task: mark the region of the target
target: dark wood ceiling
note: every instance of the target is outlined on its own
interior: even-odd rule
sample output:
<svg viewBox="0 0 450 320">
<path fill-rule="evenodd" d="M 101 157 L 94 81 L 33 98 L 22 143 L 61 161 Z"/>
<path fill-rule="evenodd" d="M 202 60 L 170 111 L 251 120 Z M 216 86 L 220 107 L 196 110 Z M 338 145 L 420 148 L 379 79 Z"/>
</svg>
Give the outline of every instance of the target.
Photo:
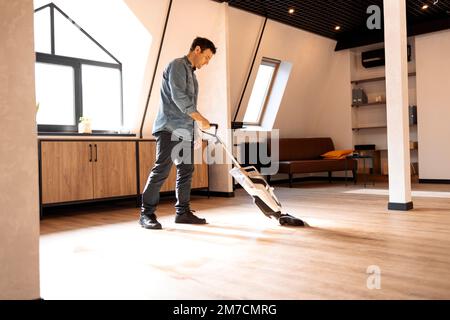
<svg viewBox="0 0 450 320">
<path fill-rule="evenodd" d="M 219 2 L 227 2 L 230 6 L 251 12 L 288 25 L 339 41 L 335 50 L 345 49 L 384 41 L 383 30 L 368 30 L 367 25 L 367 19 L 371 16 L 367 12 L 367 8 L 371 5 L 378 5 L 383 11 L 383 0 L 212 0 Z M 450 28 L 450 0 L 406 0 L 407 6 L 407 13 L 408 35 L 411 36 Z M 296 10 L 293 14 L 288 13 L 289 9 Z M 423 5 L 428 5 L 427 10 L 422 10 Z M 336 31 L 335 26 L 340 26 L 340 30 Z"/>
</svg>

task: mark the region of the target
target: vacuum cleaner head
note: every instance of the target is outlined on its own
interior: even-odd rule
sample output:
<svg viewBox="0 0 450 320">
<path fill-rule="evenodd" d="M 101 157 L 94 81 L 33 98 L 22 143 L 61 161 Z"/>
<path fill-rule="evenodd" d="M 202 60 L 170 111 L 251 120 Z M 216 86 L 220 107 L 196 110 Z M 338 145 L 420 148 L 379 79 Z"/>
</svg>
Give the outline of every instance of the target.
<svg viewBox="0 0 450 320">
<path fill-rule="evenodd" d="M 305 227 L 309 225 L 303 221 L 300 219 L 295 217 L 288 214 L 281 214 L 278 220 L 279 220 L 280 225 L 285 226 L 292 226 Z"/>
<path fill-rule="evenodd" d="M 211 127 L 215 127 L 215 133 L 213 134 L 202 130 L 202 132 L 215 138 L 216 142 L 221 145 L 234 164 L 234 167 L 229 172 L 235 179 L 245 190 L 248 194 L 252 196 L 255 203 L 263 213 L 263 214 L 269 218 L 277 218 L 281 226 L 293 226 L 302 227 L 309 226 L 304 221 L 288 214 L 282 214 L 282 209 L 281 204 L 274 193 L 274 188 L 272 188 L 258 170 L 254 166 L 242 167 L 231 152 L 217 135 L 218 125 L 216 124 L 211 124 Z"/>
</svg>

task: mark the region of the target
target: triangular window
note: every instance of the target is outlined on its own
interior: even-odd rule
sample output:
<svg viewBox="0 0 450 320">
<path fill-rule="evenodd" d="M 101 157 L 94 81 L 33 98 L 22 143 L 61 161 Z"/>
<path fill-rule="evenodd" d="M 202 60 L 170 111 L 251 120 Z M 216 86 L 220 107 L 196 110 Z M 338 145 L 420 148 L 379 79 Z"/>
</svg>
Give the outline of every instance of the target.
<svg viewBox="0 0 450 320">
<path fill-rule="evenodd" d="M 48 7 L 43 8 L 35 13 L 34 18 L 34 27 L 35 47 L 35 51 L 38 52 L 50 54 L 52 53 L 51 44 L 51 14 L 50 6 L 46 6 Z"/>
<path fill-rule="evenodd" d="M 105 62 L 116 63 L 112 57 L 104 50 L 92 40 L 84 34 L 82 32 L 76 25 L 72 23 L 65 17 L 56 10 L 55 13 L 55 54 L 57 55 L 74 57 Z"/>
<path fill-rule="evenodd" d="M 37 122 L 39 132 L 78 132 L 78 120 L 88 118 L 94 131 L 110 131 L 117 132 L 123 124 L 122 64 L 98 42 L 84 30 L 63 11 L 52 2 L 35 10 L 35 39 L 36 61 L 36 94 L 38 106 Z"/>
<path fill-rule="evenodd" d="M 52 3 L 35 10 L 35 42 L 36 52 L 51 54 L 62 56 L 77 58 L 110 63 L 119 63 L 119 61 L 115 58 L 92 37 L 85 31 L 63 11 L 58 7 Z"/>
</svg>

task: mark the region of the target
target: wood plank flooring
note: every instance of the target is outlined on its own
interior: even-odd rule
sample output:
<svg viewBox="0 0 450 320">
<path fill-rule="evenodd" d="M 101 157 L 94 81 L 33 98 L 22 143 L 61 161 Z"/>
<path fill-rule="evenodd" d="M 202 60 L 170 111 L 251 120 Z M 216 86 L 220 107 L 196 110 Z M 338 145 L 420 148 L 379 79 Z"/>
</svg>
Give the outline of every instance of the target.
<svg viewBox="0 0 450 320">
<path fill-rule="evenodd" d="M 276 186 L 276 193 L 287 212 L 302 218 L 310 224 L 310 228 L 286 228 L 262 215 L 243 190 L 237 190 L 235 198 L 216 198 L 194 197 L 192 203 L 199 216 L 207 218 L 209 224 L 204 226 L 179 225 L 174 223 L 173 200 L 163 200 L 157 213 L 164 230 L 144 230 L 137 225 L 138 209 L 128 204 L 105 206 L 64 215 L 53 215 L 42 220 L 40 249 L 41 273 L 41 296 L 47 299 L 450 299 L 450 185 L 413 185 L 415 210 L 408 212 L 387 211 L 387 185 L 381 182 L 369 187 L 321 183 L 297 183 L 293 189 Z M 378 282 L 373 279 L 379 279 L 380 289 L 368 289 Z M 380 277 L 376 278 L 371 270 L 380 270 Z"/>
</svg>

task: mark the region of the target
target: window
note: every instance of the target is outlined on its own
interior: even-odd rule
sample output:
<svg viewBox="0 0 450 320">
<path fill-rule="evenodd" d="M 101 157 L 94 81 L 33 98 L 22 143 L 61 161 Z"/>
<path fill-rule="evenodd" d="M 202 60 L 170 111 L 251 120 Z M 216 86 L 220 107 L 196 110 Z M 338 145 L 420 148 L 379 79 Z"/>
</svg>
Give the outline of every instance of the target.
<svg viewBox="0 0 450 320">
<path fill-rule="evenodd" d="M 97 130 L 105 129 L 112 130 L 120 128 L 122 115 L 121 106 L 121 75 L 118 69 L 88 65 L 83 65 L 82 70 L 82 84 L 83 90 L 82 94 L 83 102 L 83 116 L 93 119 L 92 129 Z"/>
<path fill-rule="evenodd" d="M 65 65 L 60 65 L 44 63 L 36 63 L 35 73 L 36 75 L 36 100 L 39 101 L 39 111 L 37 115 L 37 122 L 44 124 L 66 126 L 75 126 L 75 114 L 74 71 L 73 67 Z"/>
<path fill-rule="evenodd" d="M 35 10 L 36 86 L 36 101 L 39 105 L 37 116 L 38 132 L 78 132 L 78 120 L 82 117 L 88 117 L 91 121 L 92 129 L 98 132 L 112 131 L 117 132 L 123 124 L 122 64 L 112 55 L 54 4 L 50 3 Z"/>
<path fill-rule="evenodd" d="M 245 114 L 243 122 L 247 125 L 260 125 L 265 109 L 270 98 L 273 83 L 277 73 L 280 61 L 267 58 L 263 58 L 257 74 L 256 78 L 250 98 Z"/>
</svg>

